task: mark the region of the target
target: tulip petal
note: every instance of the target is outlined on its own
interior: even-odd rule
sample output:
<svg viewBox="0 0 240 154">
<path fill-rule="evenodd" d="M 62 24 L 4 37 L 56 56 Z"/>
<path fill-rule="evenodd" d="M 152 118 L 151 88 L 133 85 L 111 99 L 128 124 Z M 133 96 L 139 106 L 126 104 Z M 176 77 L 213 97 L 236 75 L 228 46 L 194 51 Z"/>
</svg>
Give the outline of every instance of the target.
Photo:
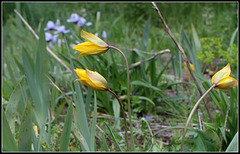
<svg viewBox="0 0 240 154">
<path fill-rule="evenodd" d="M 92 82 L 93 84 L 94 82 L 95 86 L 102 90 L 106 90 L 108 89 L 108 85 L 107 82 L 104 77 L 99 74 L 99 73 L 92 71 L 91 71 L 86 68 L 86 73 L 89 78 Z"/>
<path fill-rule="evenodd" d="M 85 42 L 81 43 L 77 45 L 76 45 L 72 48 L 76 50 L 79 52 L 80 52 L 85 55 L 97 55 L 105 53 L 107 51 L 106 48 L 102 47 L 100 47 L 90 42 Z"/>
<path fill-rule="evenodd" d="M 227 77 L 222 79 L 216 84 L 218 85 L 214 88 L 224 91 L 229 90 L 231 88 L 235 86 L 238 86 L 238 81 L 235 79 L 231 77 Z"/>
<path fill-rule="evenodd" d="M 108 89 L 108 85 L 107 82 L 104 77 L 99 74 L 99 73 L 92 71 L 91 71 L 86 68 L 86 70 L 82 69 L 79 69 L 78 68 L 74 69 L 74 70 L 78 76 L 80 78 L 75 80 L 77 80 L 94 90 L 102 91 L 106 91 Z"/>
<path fill-rule="evenodd" d="M 78 76 L 80 78 L 78 79 L 77 80 L 89 87 L 95 90 L 97 90 L 95 85 L 89 78 L 86 73 L 86 70 L 82 69 L 79 69 L 78 68 L 74 69 L 74 70 Z"/>
<path fill-rule="evenodd" d="M 217 84 L 220 80 L 229 76 L 231 72 L 230 65 L 230 63 L 227 64 L 227 65 L 215 74 L 214 75 L 212 78 L 212 81 L 210 81 L 214 84 Z"/>
<path fill-rule="evenodd" d="M 82 37 L 86 40 L 93 43 L 94 44 L 98 46 L 106 48 L 105 49 L 105 51 L 108 47 L 108 44 L 107 44 L 101 39 L 93 34 L 87 32 L 83 30 L 81 32 L 81 37 Z"/>
</svg>

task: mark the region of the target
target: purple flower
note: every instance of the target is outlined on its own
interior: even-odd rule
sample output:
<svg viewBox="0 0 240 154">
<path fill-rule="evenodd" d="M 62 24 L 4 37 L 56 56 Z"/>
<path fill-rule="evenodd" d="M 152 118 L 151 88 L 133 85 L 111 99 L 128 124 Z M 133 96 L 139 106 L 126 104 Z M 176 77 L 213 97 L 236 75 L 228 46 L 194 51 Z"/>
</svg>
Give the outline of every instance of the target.
<svg viewBox="0 0 240 154">
<path fill-rule="evenodd" d="M 92 24 L 92 22 L 88 22 L 84 25 L 89 26 L 93 25 Z"/>
<path fill-rule="evenodd" d="M 80 17 L 79 16 L 78 14 L 74 13 L 72 13 L 70 19 L 67 20 L 67 22 L 71 22 L 76 23 L 78 22 Z"/>
<path fill-rule="evenodd" d="M 146 120 L 153 119 L 155 118 L 152 116 L 146 116 L 145 120 L 146 118 Z"/>
<path fill-rule="evenodd" d="M 80 17 L 77 23 L 79 27 L 81 27 L 85 25 L 86 21 L 86 19 L 82 17 Z"/>
<path fill-rule="evenodd" d="M 57 31 L 53 33 L 56 33 L 54 34 L 60 33 L 64 34 L 70 32 L 70 30 L 65 30 L 65 26 L 59 26 L 61 27 L 57 27 Z"/>
<path fill-rule="evenodd" d="M 51 42 L 52 41 L 54 43 L 58 42 L 57 41 L 57 39 L 58 35 L 56 35 L 52 36 L 52 34 L 48 32 L 45 32 L 45 39 L 47 42 Z"/>
<path fill-rule="evenodd" d="M 101 20 L 100 19 L 101 12 L 99 10 L 97 13 L 97 20 Z"/>
<path fill-rule="evenodd" d="M 107 35 L 106 31 L 103 31 L 102 36 L 103 40 L 106 41 Z"/>
<path fill-rule="evenodd" d="M 72 13 L 70 19 L 67 20 L 67 22 L 72 22 L 76 24 L 80 27 L 85 26 L 83 25 L 89 26 L 93 24 L 90 22 L 86 22 L 86 19 L 82 17 L 81 17 L 77 14 L 76 13 Z"/>
<path fill-rule="evenodd" d="M 92 25 L 92 23 L 91 22 L 87 22 L 86 24 L 86 19 L 82 17 L 80 17 L 77 23 L 78 26 L 81 27 L 85 25 L 88 26 Z"/>
<path fill-rule="evenodd" d="M 138 96 L 138 91 L 137 93 L 138 89 L 136 88 L 133 93 L 135 95 L 133 96 Z"/>
<path fill-rule="evenodd" d="M 44 29 L 45 31 L 48 30 L 52 30 L 56 29 L 56 26 L 54 22 L 52 21 L 48 21 L 47 25 Z"/>
</svg>

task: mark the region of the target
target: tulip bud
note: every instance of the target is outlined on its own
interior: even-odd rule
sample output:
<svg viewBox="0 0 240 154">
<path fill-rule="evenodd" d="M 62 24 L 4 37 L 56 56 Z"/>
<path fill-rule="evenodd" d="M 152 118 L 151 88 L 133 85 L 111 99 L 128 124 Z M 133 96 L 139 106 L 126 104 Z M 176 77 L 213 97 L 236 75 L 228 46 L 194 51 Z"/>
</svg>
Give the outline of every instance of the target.
<svg viewBox="0 0 240 154">
<path fill-rule="evenodd" d="M 228 63 L 227 66 L 226 66 L 219 71 L 215 74 L 214 75 L 212 78 L 212 84 L 216 84 L 215 89 L 218 89 L 224 91 L 228 90 L 233 87 L 236 86 L 238 86 L 238 81 L 235 79 L 229 76 L 231 72 L 230 65 L 230 63 Z"/>
<path fill-rule="evenodd" d="M 84 42 L 74 46 L 73 49 L 77 50 L 77 51 L 82 53 L 80 54 L 79 54 L 78 58 L 85 55 L 97 55 L 105 53 L 109 48 L 108 44 L 107 44 L 101 39 L 93 34 L 87 32 L 83 30 L 81 32 L 81 37 L 82 37 L 88 42 Z"/>
<path fill-rule="evenodd" d="M 108 84 L 104 77 L 102 76 L 97 72 L 89 70 L 86 67 L 86 70 L 82 69 L 79 69 L 78 68 L 74 69 L 74 70 L 78 76 L 80 78 L 75 80 L 77 80 L 94 90 L 101 91 L 107 91 L 108 89 Z"/>
</svg>

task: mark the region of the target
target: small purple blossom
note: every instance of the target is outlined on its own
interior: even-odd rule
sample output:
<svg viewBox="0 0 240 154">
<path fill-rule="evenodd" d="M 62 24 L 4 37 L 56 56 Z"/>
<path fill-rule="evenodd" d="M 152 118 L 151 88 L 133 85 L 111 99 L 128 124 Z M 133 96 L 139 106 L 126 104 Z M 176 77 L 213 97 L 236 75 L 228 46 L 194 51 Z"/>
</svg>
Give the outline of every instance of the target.
<svg viewBox="0 0 240 154">
<path fill-rule="evenodd" d="M 86 21 L 86 19 L 82 17 L 80 17 L 77 23 L 78 26 L 81 27 L 85 25 Z"/>
<path fill-rule="evenodd" d="M 79 19 L 80 18 L 78 14 L 74 13 L 72 13 L 70 19 L 67 20 L 67 22 L 69 22 L 78 23 Z"/>
<path fill-rule="evenodd" d="M 67 22 L 71 22 L 77 24 L 79 28 L 80 27 L 81 27 L 85 25 L 88 26 L 92 25 L 92 23 L 90 22 L 86 22 L 86 19 L 82 17 L 81 17 L 77 14 L 76 13 L 72 13 L 70 19 L 67 20 Z"/>
<path fill-rule="evenodd" d="M 88 22 L 84 25 L 89 26 L 93 25 L 92 24 L 92 22 Z"/>
<path fill-rule="evenodd" d="M 56 34 L 60 33 L 64 34 L 70 32 L 70 30 L 66 30 L 65 27 L 66 26 L 61 25 L 63 26 L 57 27 L 57 31 L 53 32 Z"/>
<path fill-rule="evenodd" d="M 47 25 L 44 29 L 45 31 L 48 30 L 52 30 L 56 29 L 56 26 L 54 22 L 52 21 L 48 21 Z"/>
<path fill-rule="evenodd" d="M 52 36 L 52 34 L 48 32 L 45 32 L 45 39 L 47 42 L 51 42 L 52 41 L 54 43 L 58 42 L 57 41 L 57 39 L 58 35 L 56 35 Z"/>
<path fill-rule="evenodd" d="M 154 119 L 156 117 L 150 116 L 146 116 L 145 120 L 146 119 L 147 120 Z"/>
<path fill-rule="evenodd" d="M 100 20 L 101 12 L 99 10 L 97 13 L 97 20 Z"/>
<path fill-rule="evenodd" d="M 138 89 L 139 88 L 135 88 L 134 93 L 133 91 L 134 96 L 138 96 L 138 91 L 137 93 Z"/>
</svg>

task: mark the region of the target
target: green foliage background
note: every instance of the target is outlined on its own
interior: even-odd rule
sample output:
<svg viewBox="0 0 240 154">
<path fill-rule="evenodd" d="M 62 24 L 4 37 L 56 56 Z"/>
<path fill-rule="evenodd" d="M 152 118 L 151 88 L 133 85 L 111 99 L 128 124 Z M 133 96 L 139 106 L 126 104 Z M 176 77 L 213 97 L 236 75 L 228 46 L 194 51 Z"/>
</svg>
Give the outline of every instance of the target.
<svg viewBox="0 0 240 154">
<path fill-rule="evenodd" d="M 70 73 L 45 50 L 48 45 L 45 41 L 44 28 L 49 20 L 55 22 L 58 18 L 61 24 L 71 31 L 60 38 L 65 40 L 61 45 L 51 46 L 51 50 L 70 68 L 86 68 L 97 71 L 106 78 L 111 88 L 121 99 L 125 104 L 127 91 L 126 84 L 126 73 L 124 69 L 124 61 L 117 52 L 110 50 L 103 55 L 95 56 L 85 56 L 78 59 L 77 55 L 71 47 L 71 44 L 84 41 L 80 36 L 80 29 L 67 21 L 73 13 L 77 13 L 94 24 L 90 27 L 84 26 L 84 30 L 101 35 L 104 30 L 108 33 L 106 42 L 119 48 L 125 53 L 130 65 L 139 61 L 149 58 L 157 52 L 162 50 L 169 49 L 169 53 L 162 54 L 152 60 L 130 69 L 131 91 L 130 90 L 134 124 L 135 151 L 178 151 L 180 147 L 182 131 L 186 119 L 192 108 L 200 96 L 193 82 L 186 80 L 183 67 L 181 55 L 176 46 L 166 32 L 164 27 L 157 15 L 150 2 L 31 2 L 2 2 L 2 88 L 2 106 L 3 132 L 2 143 L 3 151 L 121 151 L 127 149 L 124 140 L 122 116 L 120 110 L 112 96 L 106 92 L 95 92 L 79 83 L 74 81 L 77 77 L 75 73 Z M 166 22 L 176 38 L 184 49 L 188 57 L 195 66 L 195 73 L 203 91 L 207 90 L 210 86 L 211 71 L 215 72 L 230 62 L 232 70 L 231 76 L 238 79 L 238 2 L 223 2 L 219 3 L 207 2 L 158 2 L 157 4 Z M 233 139 L 238 130 L 238 87 L 235 87 L 226 92 L 213 89 L 206 99 L 213 117 L 213 122 L 208 117 L 203 104 L 199 107 L 202 113 L 205 130 L 200 129 L 198 113 L 194 115 L 185 144 L 184 151 L 218 151 L 223 136 L 222 150 L 231 149 L 231 143 L 237 143 Z M 15 13 L 14 8 L 22 15 L 41 39 L 36 40 L 29 30 Z M 227 126 L 227 131 L 223 131 L 224 122 L 227 111 L 227 104 L 230 104 Z M 160 132 L 171 130 L 170 138 L 158 137 Z M 153 115 L 155 119 L 145 120 L 146 115 Z M 98 11 L 102 12 L 99 20 L 95 19 Z M 38 134 L 34 133 L 36 125 Z M 162 125 L 168 127 L 160 129 Z M 124 106 L 127 112 L 127 105 Z"/>
</svg>

